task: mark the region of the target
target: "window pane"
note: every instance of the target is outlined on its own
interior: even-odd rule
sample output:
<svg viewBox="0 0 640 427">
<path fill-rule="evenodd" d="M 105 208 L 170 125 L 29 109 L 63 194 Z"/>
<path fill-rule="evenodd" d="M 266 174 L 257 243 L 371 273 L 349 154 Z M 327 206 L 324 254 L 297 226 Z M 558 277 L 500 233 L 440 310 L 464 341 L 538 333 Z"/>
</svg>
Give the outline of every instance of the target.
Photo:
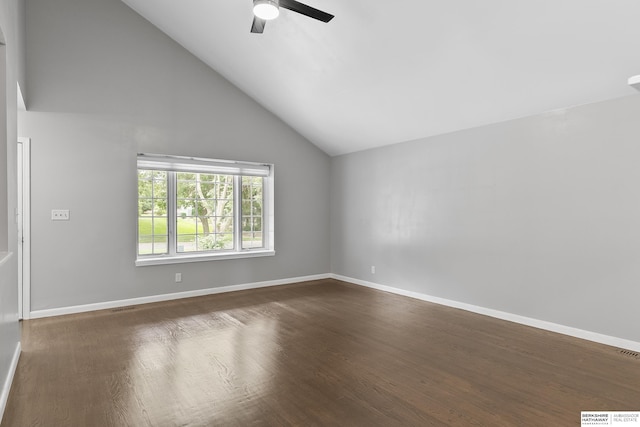
<svg viewBox="0 0 640 427">
<path fill-rule="evenodd" d="M 181 173 L 176 173 L 177 185 L 177 230 L 178 252 L 211 251 L 233 248 L 233 240 L 232 236 L 233 228 L 233 176 L 198 173 Z M 216 233 L 228 230 L 231 234 L 225 236 L 224 243 Z M 230 238 L 230 243 L 226 241 Z"/>
<path fill-rule="evenodd" d="M 221 233 L 233 232 L 233 217 L 218 217 L 220 218 L 216 218 L 216 232 Z"/>
<path fill-rule="evenodd" d="M 206 235 L 215 231 L 214 227 L 215 227 L 214 218 L 210 217 L 201 217 L 198 219 L 197 230 L 197 234 L 201 234 Z"/>
<path fill-rule="evenodd" d="M 153 247 L 153 254 L 166 254 L 168 251 L 167 236 L 156 236 L 158 235 L 154 236 Z"/>
<path fill-rule="evenodd" d="M 262 215 L 263 193 L 263 178 L 259 177 L 243 177 L 242 180 L 242 239 L 242 248 L 258 248 L 264 246 L 262 235 Z"/>
<path fill-rule="evenodd" d="M 202 251 L 211 250 L 218 250 L 222 248 L 218 244 L 217 240 L 217 236 L 214 234 L 209 234 L 205 236 L 203 235 L 198 236 L 198 250 Z"/>
<path fill-rule="evenodd" d="M 145 179 L 145 175 L 139 173 L 138 187 L 138 191 L 139 197 L 144 197 L 151 198 L 152 196 L 152 181 L 148 179 Z M 145 171 L 138 171 L 141 172 L 147 172 Z"/>
<path fill-rule="evenodd" d="M 153 252 L 153 236 L 151 235 L 139 235 L 138 238 L 138 253 L 141 255 L 152 254 Z"/>
<path fill-rule="evenodd" d="M 138 212 L 139 216 L 152 216 L 153 199 L 149 198 L 140 198 L 138 201 Z"/>
<path fill-rule="evenodd" d="M 186 252 L 192 252 L 197 251 L 196 242 L 196 235 L 192 234 L 184 234 L 178 236 L 177 248 L 177 252 L 181 253 Z"/>
<path fill-rule="evenodd" d="M 159 217 L 157 216 L 152 218 L 153 220 L 153 234 L 157 236 L 165 236 L 168 234 L 167 225 L 167 218 L 165 217 Z"/>
<path fill-rule="evenodd" d="M 178 199 L 177 204 L 178 208 L 177 209 L 177 217 L 180 218 L 192 217 L 196 215 L 196 210 L 194 201 L 187 199 Z"/>
<path fill-rule="evenodd" d="M 153 227 L 152 218 L 148 217 L 138 217 L 138 236 L 149 235 L 153 235 Z"/>
<path fill-rule="evenodd" d="M 255 248 L 259 248 L 263 247 L 262 238 L 262 232 L 243 232 L 243 249 Z"/>
<path fill-rule="evenodd" d="M 151 180 L 153 176 L 153 171 L 149 170 L 145 170 L 139 169 L 138 172 L 138 179 L 141 180 Z"/>
<path fill-rule="evenodd" d="M 196 217 L 188 217 L 184 218 L 178 217 L 177 220 L 177 236 L 184 235 L 196 234 Z"/>
<path fill-rule="evenodd" d="M 230 234 L 220 234 L 218 239 L 220 243 L 224 245 L 222 249 L 228 250 L 233 249 L 233 235 L 229 233 Z"/>
<path fill-rule="evenodd" d="M 203 183 L 204 182 L 210 183 L 219 181 L 219 180 L 215 174 L 200 174 L 200 179 Z"/>
<path fill-rule="evenodd" d="M 224 199 L 222 200 L 218 200 L 218 201 L 215 207 L 215 216 L 232 215 L 233 213 L 233 199 Z"/>
<path fill-rule="evenodd" d="M 138 252 L 140 255 L 161 254 L 165 254 L 168 252 L 167 241 L 167 236 L 147 235 L 140 235 L 138 243 Z"/>
<path fill-rule="evenodd" d="M 225 234 L 214 233 L 204 236 L 198 235 L 198 250 L 202 251 L 211 250 L 228 250 L 233 249 L 233 234 Z"/>
<path fill-rule="evenodd" d="M 166 199 L 153 199 L 153 204 L 152 215 L 157 216 L 164 216 L 167 214 L 166 209 L 167 206 Z"/>
<path fill-rule="evenodd" d="M 153 197 L 159 199 L 166 199 L 167 186 L 167 182 L 166 179 L 164 180 L 154 180 L 153 183 Z"/>
<path fill-rule="evenodd" d="M 191 195 L 195 194 L 195 181 L 178 180 L 177 185 L 177 190 L 178 198 L 187 198 Z"/>
<path fill-rule="evenodd" d="M 195 181 L 196 179 L 196 175 L 195 173 L 191 173 L 181 172 L 182 173 L 178 173 L 177 176 L 178 180 L 189 181 Z"/>
<path fill-rule="evenodd" d="M 198 195 L 204 199 L 214 199 L 218 196 L 217 192 L 219 188 L 219 186 L 212 182 L 206 182 L 201 180 L 199 183 L 199 191 Z M 205 176 L 201 176 L 202 179 Z"/>
<path fill-rule="evenodd" d="M 166 212 L 167 198 L 166 190 L 167 186 L 167 172 L 162 171 L 138 170 L 138 253 L 142 255 L 159 254 L 163 254 L 168 253 L 168 237 Z"/>
</svg>

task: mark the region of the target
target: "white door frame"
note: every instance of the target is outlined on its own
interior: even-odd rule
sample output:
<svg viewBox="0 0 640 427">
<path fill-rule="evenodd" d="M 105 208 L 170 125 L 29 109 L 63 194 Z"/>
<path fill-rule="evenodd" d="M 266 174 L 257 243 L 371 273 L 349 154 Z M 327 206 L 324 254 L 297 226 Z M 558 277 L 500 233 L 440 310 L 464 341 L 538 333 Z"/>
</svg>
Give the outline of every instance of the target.
<svg viewBox="0 0 640 427">
<path fill-rule="evenodd" d="M 19 278 L 18 283 L 18 288 L 19 304 L 18 311 L 20 319 L 29 319 L 31 310 L 30 267 L 30 138 L 19 137 L 17 142 L 18 146 L 18 163 L 17 167 L 18 173 L 18 195 L 17 220 L 22 223 L 17 226 L 23 231 L 18 236 L 18 274 Z"/>
</svg>

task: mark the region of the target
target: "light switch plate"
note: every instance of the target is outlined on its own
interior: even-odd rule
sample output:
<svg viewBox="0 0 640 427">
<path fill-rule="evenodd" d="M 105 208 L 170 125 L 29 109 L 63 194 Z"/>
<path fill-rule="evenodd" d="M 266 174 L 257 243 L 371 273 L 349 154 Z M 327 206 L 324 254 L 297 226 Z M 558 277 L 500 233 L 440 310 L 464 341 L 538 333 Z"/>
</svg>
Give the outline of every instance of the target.
<svg viewBox="0 0 640 427">
<path fill-rule="evenodd" d="M 69 210 L 52 210 L 51 213 L 51 220 L 56 221 L 68 221 L 70 217 L 69 212 Z"/>
</svg>

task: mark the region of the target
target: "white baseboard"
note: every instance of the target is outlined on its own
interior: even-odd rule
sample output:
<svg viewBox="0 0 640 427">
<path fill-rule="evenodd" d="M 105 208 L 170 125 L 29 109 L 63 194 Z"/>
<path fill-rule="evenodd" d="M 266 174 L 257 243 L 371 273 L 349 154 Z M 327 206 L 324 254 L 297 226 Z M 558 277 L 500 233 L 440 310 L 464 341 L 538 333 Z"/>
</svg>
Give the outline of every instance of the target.
<svg viewBox="0 0 640 427">
<path fill-rule="evenodd" d="M 415 292 L 339 275 L 331 274 L 330 277 L 339 280 L 371 288 L 417 299 L 476 313 L 537 328 L 570 336 L 607 345 L 635 351 L 640 351 L 640 342 L 633 341 L 567 326 L 510 313 L 469 304 L 437 297 L 421 293 Z"/>
<path fill-rule="evenodd" d="M 33 311 L 29 314 L 32 319 L 122 307 L 157 302 L 200 296 L 229 292 L 296 283 L 331 278 L 375 289 L 476 313 L 541 329 L 620 348 L 636 351 L 640 351 L 640 342 L 633 341 L 532 318 L 515 314 L 492 309 L 397 288 L 335 274 L 319 274 L 299 277 L 203 289 L 113 301 Z"/>
<path fill-rule="evenodd" d="M 32 311 L 30 314 L 30 319 L 40 318 L 115 308 L 149 303 L 180 299 L 221 293 L 275 286 L 330 278 L 330 274 L 321 274 L 291 278 L 241 284 L 212 288 L 202 289 L 142 297 L 120 300 L 56 308 Z"/>
<path fill-rule="evenodd" d="M 5 381 L 2 389 L 0 393 L 0 422 L 1 422 L 5 411 L 8 400 L 11 387 L 18 363 L 21 352 L 21 343 L 17 341 L 16 346 L 9 370 Z"/>
</svg>

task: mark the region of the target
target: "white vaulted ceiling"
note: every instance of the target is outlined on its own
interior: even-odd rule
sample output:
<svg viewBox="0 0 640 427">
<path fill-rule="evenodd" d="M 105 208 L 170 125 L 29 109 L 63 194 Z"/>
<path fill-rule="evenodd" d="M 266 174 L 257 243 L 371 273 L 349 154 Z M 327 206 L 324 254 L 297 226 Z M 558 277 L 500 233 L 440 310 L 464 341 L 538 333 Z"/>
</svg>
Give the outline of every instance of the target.
<svg viewBox="0 0 640 427">
<path fill-rule="evenodd" d="M 267 23 L 264 34 L 251 34 L 252 0 L 123 0 L 124 2 L 331 156 L 420 138 L 635 93 L 626 83 L 629 76 L 640 74 L 640 2 L 633 0 L 450 0 L 444 1 L 422 0 L 387 1 L 377 0 L 309 0 L 303 2 L 337 16 L 328 25 L 283 9 L 278 19 Z"/>
</svg>

